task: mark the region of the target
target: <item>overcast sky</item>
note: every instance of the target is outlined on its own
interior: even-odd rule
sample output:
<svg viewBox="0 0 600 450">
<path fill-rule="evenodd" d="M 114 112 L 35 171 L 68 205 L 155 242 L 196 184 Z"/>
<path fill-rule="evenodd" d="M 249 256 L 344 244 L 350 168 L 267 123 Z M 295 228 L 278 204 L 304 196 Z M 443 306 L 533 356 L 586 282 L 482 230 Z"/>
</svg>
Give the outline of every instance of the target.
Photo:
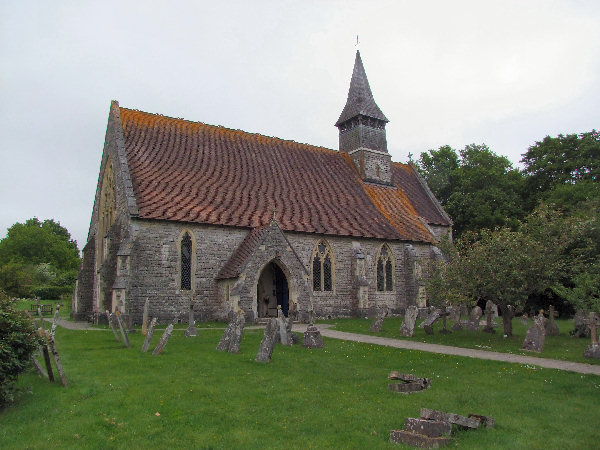
<svg viewBox="0 0 600 450">
<path fill-rule="evenodd" d="M 3 0 L 0 4 L 0 238 L 13 223 L 35 216 L 61 221 L 82 248 L 86 241 L 111 99 L 118 100 L 121 106 L 338 149 L 338 132 L 334 125 L 345 103 L 354 60 L 356 34 L 374 98 L 390 122 L 387 126 L 388 147 L 394 161 L 406 162 L 409 151 L 414 155 L 447 144 L 459 149 L 470 143 L 484 143 L 517 164 L 528 147 L 547 135 L 578 133 L 600 128 L 600 1 L 522 1 L 305 1 L 47 1 Z"/>
</svg>

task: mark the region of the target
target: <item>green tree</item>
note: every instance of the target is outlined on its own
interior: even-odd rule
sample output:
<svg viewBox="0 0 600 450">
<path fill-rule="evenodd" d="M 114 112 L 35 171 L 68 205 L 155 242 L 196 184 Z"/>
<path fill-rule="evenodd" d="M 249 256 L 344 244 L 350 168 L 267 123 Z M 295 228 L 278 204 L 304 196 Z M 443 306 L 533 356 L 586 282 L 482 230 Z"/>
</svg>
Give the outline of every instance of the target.
<svg viewBox="0 0 600 450">
<path fill-rule="evenodd" d="M 436 197 L 444 206 L 452 193 L 452 179 L 454 171 L 459 168 L 459 157 L 456 151 L 451 147 L 447 145 L 441 147 L 437 150 L 431 150 L 421 153 L 417 168 L 421 174 L 426 180 L 431 190 L 435 193 Z"/>
</svg>

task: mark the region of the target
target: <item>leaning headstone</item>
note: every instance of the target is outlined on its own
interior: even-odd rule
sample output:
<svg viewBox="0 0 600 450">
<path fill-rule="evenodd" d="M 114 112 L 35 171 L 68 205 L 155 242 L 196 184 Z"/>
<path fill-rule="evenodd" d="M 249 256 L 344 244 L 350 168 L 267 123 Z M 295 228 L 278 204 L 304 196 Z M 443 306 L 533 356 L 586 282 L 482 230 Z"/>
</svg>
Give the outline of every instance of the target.
<svg viewBox="0 0 600 450">
<path fill-rule="evenodd" d="M 114 334 L 116 341 L 119 342 L 120 340 L 118 333 L 118 331 L 116 329 L 112 314 L 107 310 L 105 310 L 105 312 L 107 319 L 108 323 Z"/>
<path fill-rule="evenodd" d="M 543 310 L 541 310 L 539 315 L 535 317 L 533 325 L 528 329 L 525 339 L 522 346 L 522 350 L 533 351 L 538 353 L 543 351 L 544 344 L 545 340 L 545 327 L 544 325 L 545 319 L 543 315 Z"/>
<path fill-rule="evenodd" d="M 589 358 L 600 359 L 600 346 L 598 342 L 598 334 L 597 330 L 600 325 L 600 319 L 596 313 L 592 311 L 589 316 L 587 324 L 590 329 L 591 333 L 591 344 L 585 349 L 584 353 L 584 357 Z"/>
<path fill-rule="evenodd" d="M 186 337 L 195 337 L 199 335 L 198 329 L 193 325 L 195 325 L 194 314 L 194 309 L 193 311 L 194 304 L 193 297 L 191 297 L 190 300 L 188 320 L 188 324 L 189 324 L 188 328 L 185 330 L 184 335 Z"/>
<path fill-rule="evenodd" d="M 433 324 L 439 319 L 441 315 L 441 311 L 440 310 L 436 308 L 431 313 L 420 325 L 421 328 L 424 328 L 425 332 L 430 335 L 433 334 Z"/>
<path fill-rule="evenodd" d="M 146 336 L 147 332 L 148 313 L 149 311 L 149 300 L 147 297 L 146 299 L 143 310 L 142 328 L 141 331 L 142 335 Z"/>
<path fill-rule="evenodd" d="M 555 317 L 558 317 L 558 312 L 555 310 L 553 305 L 549 305 L 548 319 L 546 323 L 545 328 L 546 335 L 555 336 L 560 336 L 560 331 L 555 321 Z"/>
<path fill-rule="evenodd" d="M 494 334 L 495 332 L 493 321 L 492 319 L 494 311 L 494 303 L 490 300 L 488 300 L 486 304 L 485 315 L 486 313 L 486 324 L 484 328 L 483 327 L 483 332 Z"/>
<path fill-rule="evenodd" d="M 239 352 L 242 338 L 243 330 L 245 323 L 245 315 L 242 310 L 238 310 L 238 315 L 235 321 L 234 329 L 230 341 L 229 345 L 228 352 L 236 354 Z"/>
<path fill-rule="evenodd" d="M 321 334 L 317 328 L 314 324 L 310 323 L 307 328 L 303 335 L 302 346 L 306 348 L 323 348 L 324 346 L 323 340 Z"/>
<path fill-rule="evenodd" d="M 298 335 L 292 332 L 293 322 L 293 321 L 292 317 L 288 317 L 286 321 L 286 329 L 288 337 L 289 345 L 294 345 L 298 343 L 299 341 Z"/>
<path fill-rule="evenodd" d="M 583 310 L 579 308 L 576 312 L 574 319 L 574 330 L 570 331 L 570 335 L 574 337 L 590 337 L 590 329 L 587 324 L 587 318 Z"/>
<path fill-rule="evenodd" d="M 115 315 L 118 323 L 125 346 L 129 348 L 130 344 L 127 332 L 125 329 L 120 317 L 121 315 L 119 311 L 116 311 Z"/>
<path fill-rule="evenodd" d="M 172 323 L 168 325 L 168 326 L 165 330 L 158 343 L 153 352 L 153 355 L 157 355 L 161 354 L 169 339 L 172 333 L 174 327 Z"/>
<path fill-rule="evenodd" d="M 279 332 L 279 325 L 277 319 L 273 318 L 268 321 L 259 349 L 257 356 L 255 360 L 258 362 L 270 362 L 274 347 L 276 334 Z"/>
<path fill-rule="evenodd" d="M 479 329 L 481 316 L 482 316 L 482 311 L 480 307 L 479 306 L 475 306 L 472 310 L 470 314 L 470 317 L 466 325 L 467 330 L 472 331 L 476 331 Z"/>
<path fill-rule="evenodd" d="M 149 329 L 147 331 L 145 339 L 141 350 L 142 352 L 146 352 L 148 350 L 150 342 L 152 338 L 155 326 L 157 322 L 157 318 L 155 316 L 151 321 Z"/>
<path fill-rule="evenodd" d="M 384 307 L 380 308 L 379 312 L 376 318 L 373 322 L 369 330 L 369 331 L 374 332 L 381 332 L 383 322 L 385 320 L 389 313 L 389 309 L 387 305 L 384 305 Z"/>
<path fill-rule="evenodd" d="M 233 316 L 227 326 L 216 348 L 219 351 L 229 351 L 230 345 L 231 340 L 233 339 L 233 335 L 235 331 L 237 317 Z"/>
<path fill-rule="evenodd" d="M 407 307 L 405 313 L 404 319 L 400 331 L 401 335 L 405 337 L 413 337 L 415 325 L 418 313 L 418 309 L 416 305 L 412 305 Z"/>
<path fill-rule="evenodd" d="M 289 340 L 289 338 L 287 330 L 287 324 L 280 305 L 278 305 L 278 315 L 277 320 L 279 328 L 279 332 L 280 342 L 284 345 L 290 345 Z"/>
</svg>

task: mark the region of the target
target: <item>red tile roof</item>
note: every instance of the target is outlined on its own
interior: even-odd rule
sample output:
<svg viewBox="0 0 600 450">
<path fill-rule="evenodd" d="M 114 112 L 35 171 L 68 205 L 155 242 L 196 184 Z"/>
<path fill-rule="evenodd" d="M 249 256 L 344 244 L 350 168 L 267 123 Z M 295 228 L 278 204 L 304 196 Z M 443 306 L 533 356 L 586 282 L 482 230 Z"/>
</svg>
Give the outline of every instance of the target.
<svg viewBox="0 0 600 450">
<path fill-rule="evenodd" d="M 433 205 L 427 206 L 427 196 L 409 175 L 401 174 L 402 165 L 394 165 L 394 180 L 402 189 L 379 187 L 362 182 L 347 155 L 341 152 L 266 136 L 123 108 L 119 108 L 125 141 L 125 148 L 139 214 L 143 218 L 255 228 L 269 223 L 275 210 L 280 227 L 285 231 L 307 232 L 324 234 L 417 241 L 432 241 L 432 236 L 419 221 L 417 215 L 425 214 L 437 221 Z M 411 204 L 414 195 L 418 204 Z M 403 194 L 404 184 L 409 191 Z"/>
</svg>

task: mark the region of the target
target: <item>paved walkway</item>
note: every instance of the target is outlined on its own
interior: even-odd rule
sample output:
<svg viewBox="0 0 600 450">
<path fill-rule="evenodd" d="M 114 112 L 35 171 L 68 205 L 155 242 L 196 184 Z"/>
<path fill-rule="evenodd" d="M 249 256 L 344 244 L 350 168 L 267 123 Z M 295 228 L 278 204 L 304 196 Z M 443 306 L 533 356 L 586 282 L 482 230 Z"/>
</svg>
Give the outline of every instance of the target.
<svg viewBox="0 0 600 450">
<path fill-rule="evenodd" d="M 547 368 L 563 370 L 587 374 L 600 375 L 600 366 L 595 365 L 550 359 L 531 356 L 527 356 L 464 348 L 406 340 L 397 339 L 338 331 L 329 329 L 332 325 L 326 324 L 316 324 L 323 337 L 373 344 L 404 349 L 459 356 L 507 362 L 511 363 L 526 364 Z M 94 328 L 87 322 L 77 322 L 58 319 L 57 324 L 62 327 L 74 330 L 89 330 L 108 331 L 108 329 Z M 298 332 L 305 332 L 307 324 L 294 324 L 293 331 Z M 262 328 L 260 327 L 252 326 L 246 328 Z"/>
<path fill-rule="evenodd" d="M 595 365 L 550 359 L 531 356 L 527 356 L 464 348 L 406 340 L 396 339 L 377 336 L 358 334 L 327 329 L 332 325 L 324 324 L 316 324 L 323 337 L 373 344 L 404 349 L 460 356 L 522 364 L 534 365 L 540 367 L 563 370 L 587 374 L 600 375 L 600 366 Z M 293 331 L 304 332 L 307 325 L 300 324 L 294 325 Z"/>
</svg>

